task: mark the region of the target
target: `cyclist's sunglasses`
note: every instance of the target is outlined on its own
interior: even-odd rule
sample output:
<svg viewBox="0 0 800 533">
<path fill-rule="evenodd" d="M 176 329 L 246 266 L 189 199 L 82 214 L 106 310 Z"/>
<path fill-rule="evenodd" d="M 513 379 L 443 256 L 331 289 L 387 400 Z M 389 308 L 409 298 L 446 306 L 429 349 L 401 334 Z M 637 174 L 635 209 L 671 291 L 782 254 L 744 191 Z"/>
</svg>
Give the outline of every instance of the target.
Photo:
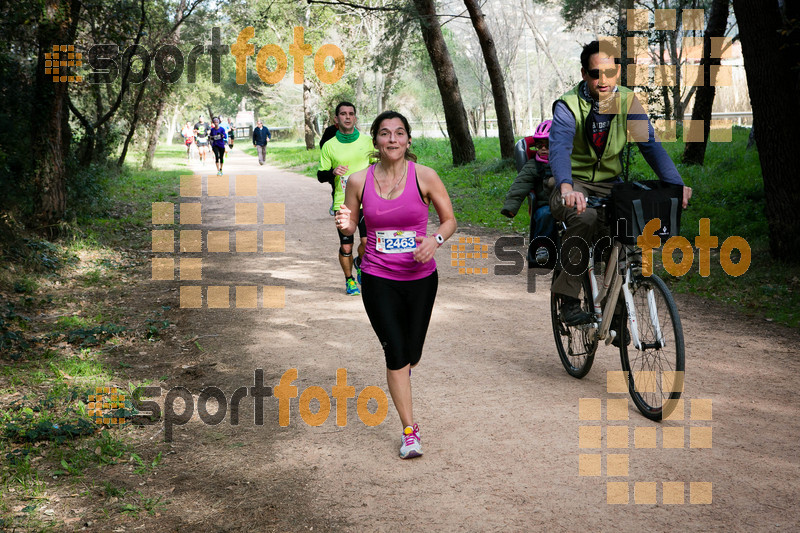
<svg viewBox="0 0 800 533">
<path fill-rule="evenodd" d="M 606 78 L 611 78 L 617 76 L 617 68 L 615 67 L 613 68 L 603 69 L 602 72 Z M 588 69 L 587 73 L 591 79 L 599 79 L 600 75 L 601 69 Z"/>
</svg>

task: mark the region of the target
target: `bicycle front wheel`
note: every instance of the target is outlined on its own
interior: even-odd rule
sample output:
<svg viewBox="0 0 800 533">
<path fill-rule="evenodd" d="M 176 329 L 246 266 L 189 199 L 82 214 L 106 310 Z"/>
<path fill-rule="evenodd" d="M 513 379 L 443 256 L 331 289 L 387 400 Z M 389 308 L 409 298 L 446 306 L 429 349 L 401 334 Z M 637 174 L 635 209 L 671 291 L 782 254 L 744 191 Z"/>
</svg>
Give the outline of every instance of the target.
<svg viewBox="0 0 800 533">
<path fill-rule="evenodd" d="M 588 373 L 592 366 L 594 357 L 598 344 L 596 336 L 596 328 L 589 325 L 567 326 L 561 318 L 561 305 L 559 296 L 551 291 L 551 316 L 555 342 L 560 359 L 566 371 L 573 377 L 582 378 Z M 593 309 L 591 286 L 588 277 L 584 276 L 582 280 L 582 289 L 579 298 L 582 303 L 582 309 L 591 313 Z"/>
<path fill-rule="evenodd" d="M 628 372 L 628 388 L 634 403 L 643 415 L 649 419 L 659 421 L 670 414 L 677 404 L 683 390 L 684 370 L 684 341 L 681 323 L 673 297 L 663 281 L 656 274 L 646 278 L 640 274 L 635 277 L 630 287 L 633 299 L 640 345 L 638 349 L 624 342 L 620 342 L 620 354 L 623 371 Z M 626 307 L 624 314 L 624 324 L 629 325 L 629 314 Z"/>
</svg>

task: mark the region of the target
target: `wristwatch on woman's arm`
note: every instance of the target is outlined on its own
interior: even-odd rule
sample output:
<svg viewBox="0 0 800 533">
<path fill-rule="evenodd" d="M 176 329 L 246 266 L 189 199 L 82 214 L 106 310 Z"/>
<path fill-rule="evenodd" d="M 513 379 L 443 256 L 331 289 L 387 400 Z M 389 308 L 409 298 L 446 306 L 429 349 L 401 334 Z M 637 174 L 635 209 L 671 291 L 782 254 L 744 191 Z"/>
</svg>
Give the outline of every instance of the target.
<svg viewBox="0 0 800 533">
<path fill-rule="evenodd" d="M 442 235 L 437 233 L 437 234 L 434 235 L 434 237 L 438 245 L 439 246 L 443 245 L 443 244 L 445 240 Z"/>
</svg>

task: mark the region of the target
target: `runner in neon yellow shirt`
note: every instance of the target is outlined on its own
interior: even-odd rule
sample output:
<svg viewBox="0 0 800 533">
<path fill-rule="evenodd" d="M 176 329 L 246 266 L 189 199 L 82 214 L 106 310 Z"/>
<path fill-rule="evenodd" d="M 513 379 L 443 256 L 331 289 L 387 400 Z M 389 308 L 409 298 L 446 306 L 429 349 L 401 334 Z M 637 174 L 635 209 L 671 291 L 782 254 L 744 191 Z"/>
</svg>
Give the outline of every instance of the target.
<svg viewBox="0 0 800 533">
<path fill-rule="evenodd" d="M 344 203 L 345 191 L 347 180 L 351 174 L 368 167 L 371 153 L 375 151 L 370 137 L 362 134 L 356 129 L 357 120 L 355 106 L 349 102 L 340 102 L 337 106 L 335 112 L 338 128 L 336 136 L 325 143 L 321 151 L 318 178 L 322 181 L 334 181 L 334 198 L 333 205 L 336 210 Z M 352 251 L 354 240 L 352 235 L 345 235 L 338 230 L 340 243 L 339 261 L 346 279 L 346 293 L 350 295 L 359 295 L 360 291 L 352 275 L 352 268 L 355 263 L 359 284 L 361 275 L 360 266 L 360 258 L 364 252 L 366 241 L 366 230 L 363 219 L 358 222 L 360 241 L 358 249 L 359 257 L 353 260 Z"/>
</svg>

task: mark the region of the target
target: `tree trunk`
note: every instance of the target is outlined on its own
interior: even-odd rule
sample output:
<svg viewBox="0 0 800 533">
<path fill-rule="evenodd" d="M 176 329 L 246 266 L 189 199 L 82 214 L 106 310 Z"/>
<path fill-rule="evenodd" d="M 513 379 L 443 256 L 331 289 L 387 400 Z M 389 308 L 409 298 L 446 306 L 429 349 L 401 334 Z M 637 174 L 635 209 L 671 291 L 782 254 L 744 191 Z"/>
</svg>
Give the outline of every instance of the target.
<svg viewBox="0 0 800 533">
<path fill-rule="evenodd" d="M 156 124 L 150 136 L 143 166 L 146 168 L 152 168 L 162 117 L 166 108 L 166 101 L 174 86 L 161 82 L 160 85 Z M 182 30 L 181 20 L 186 6 L 186 0 L 181 0 L 178 5 L 175 12 L 175 27 L 172 33 L 168 35 L 166 41 L 176 46 L 179 43 Z M 167 126 L 166 144 L 171 146 L 175 130 L 175 122 L 177 118 L 179 107 L 177 103 L 171 119 L 163 118 Z"/>
<path fill-rule="evenodd" d="M 311 95 L 311 86 L 308 81 L 304 81 L 303 86 L 303 101 L 304 123 L 304 136 L 306 148 L 307 150 L 311 150 L 315 148 L 313 125 L 313 115 L 311 111 L 310 99 Z"/>
<path fill-rule="evenodd" d="M 117 165 L 121 167 L 124 163 L 130 143 L 138 126 L 139 120 L 139 115 L 138 111 L 147 85 L 147 80 L 141 84 L 134 103 L 132 116 L 129 131 L 123 144 L 122 150 L 117 162 Z"/>
<path fill-rule="evenodd" d="M 551 65 L 562 88 L 568 85 L 568 81 L 562 72 L 559 64 L 555 60 L 550 52 L 548 43 L 540 32 L 533 16 L 527 9 L 528 2 L 523 3 L 522 11 L 523 15 L 534 37 L 534 41 L 545 55 Z"/>
<path fill-rule="evenodd" d="M 627 10 L 634 8 L 634 0 L 622 0 L 619 5 L 618 12 L 618 18 L 617 22 L 618 34 L 621 37 L 620 42 L 621 47 L 620 52 L 621 73 L 620 80 L 620 85 L 628 87 L 627 70 L 627 65 L 633 62 L 629 59 L 630 54 L 627 46 L 628 42 L 628 37 L 635 35 L 628 28 Z"/>
<path fill-rule="evenodd" d="M 104 100 L 99 87 L 93 84 L 91 89 L 95 102 L 97 119 L 87 130 L 90 134 L 84 156 L 87 163 L 99 157 L 107 157 L 107 140 L 110 129 L 110 120 L 119 109 L 127 92 L 130 87 L 129 78 L 132 62 L 127 62 L 123 70 L 118 93 L 114 96 L 113 86 L 107 73 L 105 74 L 106 82 L 103 86 L 106 91 L 106 99 L 114 102 L 105 113 L 103 112 Z M 138 45 L 142 37 L 146 32 L 143 31 L 146 21 L 146 15 L 145 0 L 140 0 L 140 9 L 141 13 L 137 33 L 132 45 Z M 73 112 L 85 126 L 89 121 L 85 118 L 81 119 L 81 114 L 73 107 Z"/>
<path fill-rule="evenodd" d="M 469 131 L 468 120 L 459 89 L 457 77 L 435 11 L 433 0 L 414 0 L 414 4 L 420 17 L 420 24 L 423 38 L 437 79 L 437 83 L 442 101 L 451 147 L 453 162 L 455 166 L 466 164 L 475 160 L 475 150 L 473 141 Z"/>
<path fill-rule="evenodd" d="M 363 98 L 364 76 L 364 72 L 363 70 L 358 74 L 356 85 L 354 98 L 355 100 L 353 103 L 364 111 Z"/>
<path fill-rule="evenodd" d="M 669 36 L 670 53 L 672 63 L 676 65 L 675 75 L 676 73 L 675 84 L 671 87 L 672 93 L 674 120 L 679 124 L 683 124 L 684 114 L 684 108 L 681 101 L 681 78 L 680 57 L 677 45 L 677 32 L 667 32 Z M 682 21 L 682 11 L 679 9 L 677 14 L 679 27 L 681 27 Z"/>
<path fill-rule="evenodd" d="M 721 65 L 720 57 L 711 58 L 711 43 L 712 37 L 724 37 L 729 10 L 729 0 L 713 0 L 710 14 L 704 34 L 703 55 L 702 63 L 703 67 L 704 84 L 697 89 L 691 118 L 693 121 L 702 120 L 704 135 L 702 142 L 686 142 L 682 160 L 684 164 L 703 165 L 710 129 L 712 109 L 715 96 L 715 87 L 711 79 L 711 65 Z"/>
<path fill-rule="evenodd" d="M 35 109 L 34 123 L 38 126 L 33 130 L 32 151 L 38 158 L 33 180 L 35 190 L 34 207 L 34 217 L 37 225 L 51 235 L 56 234 L 55 225 L 62 220 L 66 212 L 66 156 L 63 124 L 67 110 L 68 82 L 53 82 L 53 74 L 45 74 L 45 54 L 53 54 L 53 46 L 71 43 L 73 37 L 70 30 L 73 17 L 77 17 L 81 5 L 77 1 L 46 0 L 37 29 L 38 58 L 36 72 L 35 101 L 40 103 Z M 64 68 L 58 75 L 70 75 L 68 69 Z M 66 59 L 66 52 L 58 51 Z"/>
<path fill-rule="evenodd" d="M 160 82 L 158 93 L 159 97 L 156 109 L 156 118 L 153 126 L 148 136 L 148 143 L 144 159 L 142 165 L 142 169 L 152 169 L 155 152 L 157 145 L 161 126 L 164 119 L 164 113 L 168 91 L 169 90 L 162 81 Z"/>
<path fill-rule="evenodd" d="M 448 133 L 442 126 L 441 122 L 438 117 L 437 115 L 436 118 L 436 122 L 441 134 L 443 138 L 448 138 Z"/>
<path fill-rule="evenodd" d="M 545 115 L 545 104 L 543 90 L 543 83 L 536 83 L 539 101 L 539 120 L 543 122 Z M 537 67 L 537 76 L 541 79 L 542 68 L 540 59 L 540 55 L 538 53 L 538 45 L 535 45 L 535 50 L 537 53 L 536 63 Z M 535 126 L 532 122 L 530 125 L 530 134 L 533 134 Z"/>
<path fill-rule="evenodd" d="M 514 148 L 514 130 L 509 109 L 502 69 L 498 60 L 494 42 L 483 13 L 476 0 L 464 0 L 474 28 L 478 36 L 491 85 L 498 125 L 501 158 L 508 159 L 513 158 Z"/>
<path fill-rule="evenodd" d="M 663 115 L 668 121 L 672 115 L 671 92 L 668 86 L 662 86 L 661 93 L 664 108 Z M 666 51 L 666 45 L 665 43 L 666 37 L 663 32 L 658 32 L 657 35 L 659 47 L 659 61 L 664 59 Z"/>
<path fill-rule="evenodd" d="M 762 170 L 771 254 L 773 258 L 796 263 L 800 261 L 800 219 L 796 214 L 800 199 L 800 190 L 797 186 L 797 172 L 796 155 L 797 151 L 796 128 L 800 121 L 800 110 L 797 106 L 797 75 L 791 71 L 797 60 L 786 42 L 793 37 L 780 34 L 783 25 L 777 2 L 754 2 L 746 0 L 733 0 L 733 6 L 740 32 L 743 57 L 754 120 L 760 127 L 754 130 Z"/>
<path fill-rule="evenodd" d="M 181 108 L 178 104 L 176 104 L 168 125 L 168 130 L 165 139 L 165 143 L 168 145 L 172 145 L 179 115 Z"/>
<path fill-rule="evenodd" d="M 749 150 L 755 146 L 755 134 L 754 136 L 755 129 L 754 127 L 755 121 L 753 121 L 748 138 L 748 142 L 746 146 L 746 150 Z"/>
</svg>

